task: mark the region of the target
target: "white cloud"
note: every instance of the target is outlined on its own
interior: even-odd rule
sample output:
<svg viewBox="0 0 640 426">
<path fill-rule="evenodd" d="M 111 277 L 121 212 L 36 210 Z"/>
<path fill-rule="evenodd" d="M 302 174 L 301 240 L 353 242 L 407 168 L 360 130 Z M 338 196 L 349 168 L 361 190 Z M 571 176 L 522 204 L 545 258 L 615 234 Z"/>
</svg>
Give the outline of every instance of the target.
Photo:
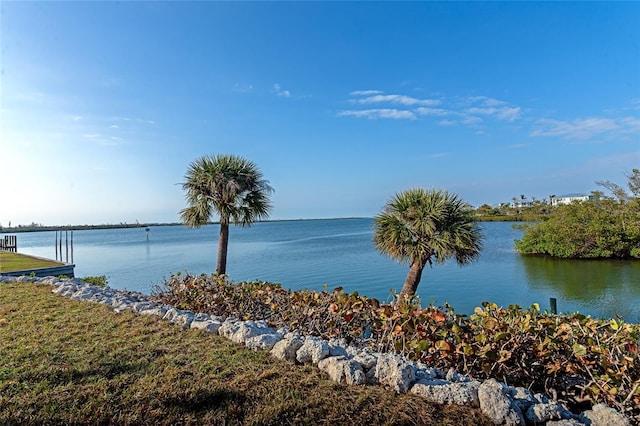
<svg viewBox="0 0 640 426">
<path fill-rule="evenodd" d="M 234 89 L 235 92 L 244 93 L 248 93 L 252 92 L 253 88 L 254 88 L 252 84 L 244 83 L 236 83 Z"/>
<path fill-rule="evenodd" d="M 544 118 L 540 119 L 536 122 L 537 127 L 532 130 L 530 136 L 558 136 L 569 139 L 589 139 L 596 136 L 609 133 L 620 129 L 620 125 L 613 119 L 608 118 L 588 117 L 589 118 L 577 119 L 570 121 L 564 121 Z"/>
<path fill-rule="evenodd" d="M 79 121 L 83 120 L 84 117 L 82 116 L 76 115 L 78 116 L 73 116 L 70 118 L 74 121 Z"/>
<path fill-rule="evenodd" d="M 350 92 L 350 95 L 353 96 L 367 96 L 379 94 L 381 94 L 384 92 L 377 90 L 359 90 L 361 91 L 356 91 Z"/>
<path fill-rule="evenodd" d="M 415 119 L 416 117 L 414 113 L 410 111 L 405 110 L 389 109 L 371 109 L 367 110 L 345 110 L 338 113 L 338 116 L 349 116 L 372 119 L 384 118 L 393 119 Z"/>
<path fill-rule="evenodd" d="M 441 126 L 451 126 L 459 124 L 477 127 L 488 118 L 501 121 L 512 122 L 522 117 L 522 109 L 507 102 L 486 96 L 475 96 L 454 100 L 443 96 L 439 99 L 418 98 L 401 94 L 385 94 L 381 91 L 375 90 L 363 90 L 350 92 L 351 97 L 348 102 L 358 105 L 369 106 L 381 106 L 386 104 L 399 105 L 413 108 L 410 110 L 401 112 L 397 109 L 379 108 L 360 111 L 352 110 L 343 111 L 340 115 L 349 115 L 353 116 L 383 118 L 384 114 L 376 111 L 393 111 L 388 118 L 398 118 L 437 117 L 445 117 L 449 119 L 438 121 Z"/>
<path fill-rule="evenodd" d="M 277 96 L 288 98 L 291 97 L 291 94 L 289 90 L 282 90 L 280 85 L 276 83 L 276 84 L 273 85 L 273 88 L 276 93 Z"/>
<path fill-rule="evenodd" d="M 462 123 L 470 125 L 473 125 L 482 123 L 483 121 L 481 118 L 473 116 L 467 116 L 462 119 Z"/>
<path fill-rule="evenodd" d="M 136 123 L 149 124 L 153 125 L 157 123 L 154 120 L 138 118 L 126 117 L 121 116 L 118 116 L 110 118 L 115 121 L 120 121 Z"/>
<path fill-rule="evenodd" d="M 620 124 L 622 124 L 626 128 L 628 132 L 632 133 L 636 133 L 640 132 L 640 120 L 639 118 L 631 117 L 624 117 L 619 120 Z"/>
<path fill-rule="evenodd" d="M 465 113 L 472 115 L 484 115 L 492 117 L 500 120 L 513 121 L 520 117 L 521 113 L 520 107 L 508 107 L 503 107 L 498 108 L 494 107 L 474 107 L 466 109 Z"/>
<path fill-rule="evenodd" d="M 499 119 L 503 120 L 512 121 L 518 119 L 521 115 L 521 107 L 503 107 L 498 110 L 495 116 Z"/>
<path fill-rule="evenodd" d="M 408 96 L 402 95 L 393 94 L 389 95 L 378 94 L 376 95 L 368 96 L 362 99 L 352 100 L 353 103 L 364 104 L 382 103 L 386 103 L 399 104 L 408 106 L 421 105 L 430 106 L 437 105 L 441 102 L 439 100 L 425 99 L 419 99 Z"/>
<path fill-rule="evenodd" d="M 115 129 L 119 128 L 119 126 L 115 124 L 114 124 L 110 126 L 110 128 L 114 128 Z"/>
<path fill-rule="evenodd" d="M 441 108 L 419 107 L 414 111 L 420 115 L 431 116 L 443 116 L 450 115 L 451 113 L 452 112 Z"/>
<path fill-rule="evenodd" d="M 488 107 L 493 107 L 505 105 L 507 104 L 507 102 L 485 96 L 473 96 L 475 97 L 471 97 L 467 98 L 468 102 L 471 103 L 480 103 L 481 106 Z"/>
</svg>

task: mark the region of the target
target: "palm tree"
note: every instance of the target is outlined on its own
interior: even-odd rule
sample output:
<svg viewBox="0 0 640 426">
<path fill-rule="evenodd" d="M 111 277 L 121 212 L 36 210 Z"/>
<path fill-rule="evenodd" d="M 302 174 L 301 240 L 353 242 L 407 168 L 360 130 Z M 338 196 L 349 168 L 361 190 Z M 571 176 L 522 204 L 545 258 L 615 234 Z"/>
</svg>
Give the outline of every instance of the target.
<svg viewBox="0 0 640 426">
<path fill-rule="evenodd" d="M 226 273 L 226 267 L 229 231 L 229 224 L 249 226 L 258 220 L 266 219 L 271 209 L 269 196 L 274 190 L 263 177 L 262 173 L 254 163 L 239 156 L 231 155 L 213 155 L 201 157 L 191 163 L 185 176 L 185 182 L 181 184 L 186 193 L 188 207 L 179 212 L 184 225 L 197 228 L 208 223 L 214 211 L 219 216 L 220 224 L 216 274 L 222 275 Z"/>
<path fill-rule="evenodd" d="M 464 265 L 478 257 L 482 247 L 482 235 L 473 217 L 470 205 L 464 202 L 456 195 L 440 190 L 427 190 L 416 188 L 399 193 L 385 205 L 382 212 L 374 218 L 374 243 L 379 251 L 393 259 L 411 265 L 400 294 L 400 300 L 414 296 L 420 282 L 423 270 L 427 263 L 431 266 L 435 260 L 438 264 L 453 256 L 459 265 Z"/>
</svg>

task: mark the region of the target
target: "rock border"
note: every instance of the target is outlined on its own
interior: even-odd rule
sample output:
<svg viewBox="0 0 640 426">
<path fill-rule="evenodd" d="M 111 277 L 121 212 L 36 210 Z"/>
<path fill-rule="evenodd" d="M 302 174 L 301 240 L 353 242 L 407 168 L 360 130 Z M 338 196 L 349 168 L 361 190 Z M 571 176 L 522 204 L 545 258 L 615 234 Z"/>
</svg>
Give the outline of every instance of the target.
<svg viewBox="0 0 640 426">
<path fill-rule="evenodd" d="M 119 313 L 129 310 L 141 315 L 152 315 L 186 329 L 192 328 L 221 335 L 252 350 L 268 350 L 273 357 L 295 363 L 315 365 L 335 382 L 351 385 L 380 385 L 399 394 L 409 392 L 420 396 L 430 403 L 442 404 L 470 405 L 478 408 L 497 425 L 530 425 L 571 426 L 586 425 L 631 426 L 627 416 L 604 404 L 597 404 L 590 409 L 579 414 L 573 414 L 560 403 L 540 394 L 532 394 L 528 389 L 521 387 L 512 387 L 493 379 L 480 382 L 453 370 L 445 372 L 391 353 L 380 353 L 347 345 L 346 341 L 338 339 L 324 340 L 315 336 L 304 336 L 293 330 L 272 328 L 263 320 L 242 321 L 236 318 L 224 318 L 177 309 L 169 305 L 159 305 L 153 302 L 150 296 L 141 293 L 91 285 L 77 278 L 37 277 L 0 275 L 0 282 L 11 283 L 27 282 L 54 286 L 52 292 L 73 299 L 99 303 L 109 306 L 114 312 Z"/>
</svg>

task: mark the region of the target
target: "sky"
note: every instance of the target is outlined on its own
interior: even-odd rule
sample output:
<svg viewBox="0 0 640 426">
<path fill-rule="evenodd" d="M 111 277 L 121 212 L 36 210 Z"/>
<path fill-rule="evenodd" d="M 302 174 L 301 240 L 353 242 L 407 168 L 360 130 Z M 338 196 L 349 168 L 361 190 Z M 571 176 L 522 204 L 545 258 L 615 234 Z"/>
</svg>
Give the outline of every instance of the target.
<svg viewBox="0 0 640 426">
<path fill-rule="evenodd" d="M 474 206 L 507 202 L 523 193 L 528 199 L 601 190 L 594 182 L 609 180 L 623 185 L 632 168 L 640 168 L 640 2 L 181 2 L 1 1 L 0 10 L 0 225 L 62 225 L 179 222 L 179 210 L 187 206 L 181 185 L 190 162 L 206 154 L 236 154 L 255 162 L 274 189 L 272 219 L 374 217 L 397 192 L 416 187 L 446 189 Z"/>
</svg>

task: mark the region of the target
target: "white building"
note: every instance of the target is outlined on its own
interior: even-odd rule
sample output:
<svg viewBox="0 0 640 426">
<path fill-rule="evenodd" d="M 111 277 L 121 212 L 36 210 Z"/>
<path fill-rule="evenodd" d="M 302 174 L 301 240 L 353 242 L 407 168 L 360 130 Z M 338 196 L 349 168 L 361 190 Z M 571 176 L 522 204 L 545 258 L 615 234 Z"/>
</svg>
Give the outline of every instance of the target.
<svg viewBox="0 0 640 426">
<path fill-rule="evenodd" d="M 532 201 L 525 199 L 519 199 L 521 200 L 516 200 L 511 202 L 510 205 L 511 208 L 533 207 L 534 203 Z"/>
<path fill-rule="evenodd" d="M 561 196 L 553 197 L 551 200 L 552 207 L 553 206 L 564 204 L 570 204 L 575 201 L 580 202 L 591 200 L 594 198 L 592 195 L 578 194 L 567 194 Z"/>
</svg>

